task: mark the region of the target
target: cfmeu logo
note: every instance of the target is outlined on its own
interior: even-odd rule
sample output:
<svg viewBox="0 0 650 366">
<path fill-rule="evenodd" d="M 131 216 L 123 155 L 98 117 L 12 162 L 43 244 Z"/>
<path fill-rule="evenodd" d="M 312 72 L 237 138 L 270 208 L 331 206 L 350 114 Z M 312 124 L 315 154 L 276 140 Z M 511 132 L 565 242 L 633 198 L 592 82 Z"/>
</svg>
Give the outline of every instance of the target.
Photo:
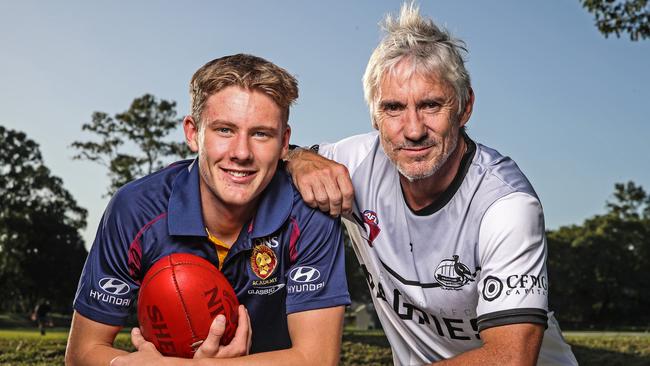
<svg viewBox="0 0 650 366">
<path fill-rule="evenodd" d="M 116 295 L 124 295 L 130 291 L 130 287 L 127 283 L 115 278 L 107 277 L 103 278 L 99 281 L 99 285 L 103 291 L 109 294 Z"/>
<path fill-rule="evenodd" d="M 307 283 L 315 281 L 320 277 L 320 272 L 315 268 L 307 266 L 302 266 L 293 269 L 290 273 L 290 277 L 293 281 L 301 283 Z"/>
</svg>

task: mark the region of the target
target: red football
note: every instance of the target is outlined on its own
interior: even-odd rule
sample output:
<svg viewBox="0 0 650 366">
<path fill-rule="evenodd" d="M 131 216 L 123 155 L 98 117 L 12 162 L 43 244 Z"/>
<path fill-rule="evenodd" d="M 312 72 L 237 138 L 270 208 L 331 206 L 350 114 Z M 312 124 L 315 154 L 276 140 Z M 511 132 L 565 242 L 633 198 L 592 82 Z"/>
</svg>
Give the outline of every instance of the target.
<svg viewBox="0 0 650 366">
<path fill-rule="evenodd" d="M 219 314 L 224 314 L 226 318 L 226 329 L 220 344 L 228 344 L 234 335 L 238 320 L 238 301 L 233 289 L 223 274 L 207 260 L 191 254 L 175 253 L 160 259 L 150 268 L 143 279 L 138 298 L 138 316 L 139 326 L 145 339 L 153 343 L 163 355 L 190 358 L 201 343 L 207 337 L 212 320 Z"/>
</svg>

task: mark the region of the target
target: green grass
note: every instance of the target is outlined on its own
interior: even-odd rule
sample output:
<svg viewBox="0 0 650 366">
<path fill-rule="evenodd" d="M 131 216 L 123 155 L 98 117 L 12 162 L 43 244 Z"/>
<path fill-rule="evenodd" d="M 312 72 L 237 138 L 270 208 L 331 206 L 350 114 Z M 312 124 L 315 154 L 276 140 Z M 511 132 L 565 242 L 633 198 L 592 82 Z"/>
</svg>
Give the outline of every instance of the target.
<svg viewBox="0 0 650 366">
<path fill-rule="evenodd" d="M 0 365 L 6 366 L 23 365 L 64 365 L 65 346 L 68 334 L 68 329 L 58 328 L 48 329 L 46 336 L 41 336 L 37 329 L 22 329 L 0 330 Z M 130 345 L 128 334 L 123 333 L 118 335 L 116 343 L 117 346 L 124 349 L 129 349 Z"/>
<path fill-rule="evenodd" d="M 650 337 L 647 333 L 646 335 L 619 333 L 614 335 L 606 333 L 594 332 L 590 334 L 575 334 L 567 333 L 565 337 L 568 343 L 571 344 L 573 351 L 581 365 L 633 366 L 645 366 L 650 365 Z"/>
<path fill-rule="evenodd" d="M 580 365 L 635 366 L 650 365 L 650 335 L 641 333 L 571 332 L 567 332 L 566 339 L 571 344 Z M 41 336 L 35 328 L 25 329 L 0 330 L 0 365 L 14 366 L 33 365 L 63 365 L 66 340 L 68 332 L 67 328 L 60 328 L 48 329 L 47 336 Z M 389 346 L 382 332 L 374 331 L 364 332 L 358 331 L 346 330 L 344 334 L 341 361 L 341 365 L 392 365 L 392 358 Z M 128 332 L 123 332 L 118 337 L 116 344 L 119 348 L 131 350 Z"/>
</svg>

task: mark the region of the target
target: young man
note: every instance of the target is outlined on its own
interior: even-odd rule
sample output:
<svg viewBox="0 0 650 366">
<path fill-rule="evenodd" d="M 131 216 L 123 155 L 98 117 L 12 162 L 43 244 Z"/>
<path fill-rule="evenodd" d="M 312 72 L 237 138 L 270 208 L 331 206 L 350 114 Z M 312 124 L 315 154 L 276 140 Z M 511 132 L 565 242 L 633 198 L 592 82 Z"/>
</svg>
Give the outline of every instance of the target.
<svg viewBox="0 0 650 366">
<path fill-rule="evenodd" d="M 123 365 L 159 364 L 163 357 L 134 329 L 133 338 L 138 352 L 129 355 L 111 345 L 127 318 L 142 279 L 150 266 L 160 258 L 176 251 L 202 256 L 220 268 L 233 286 L 240 301 L 248 310 L 253 331 L 251 352 L 255 354 L 237 359 L 203 359 L 194 361 L 221 364 L 262 361 L 267 364 L 302 365 L 314 362 L 314 353 L 330 365 L 338 362 L 344 307 L 349 301 L 345 276 L 340 222 L 306 206 L 280 166 L 282 157 L 287 153 L 290 131 L 288 124 L 289 108 L 298 95 L 297 81 L 284 70 L 261 58 L 240 54 L 210 61 L 195 73 L 190 84 L 191 112 L 183 121 L 186 142 L 199 157 L 192 161 L 180 161 L 165 169 L 128 184 L 118 191 L 107 208 L 82 274 L 74 304 L 75 311 L 66 354 L 66 363 L 77 365 Z M 212 341 L 204 342 L 195 357 L 227 357 L 246 352 L 247 313 L 240 311 L 241 322 L 231 346 L 215 348 L 223 329 L 222 316 L 217 317 L 211 330 Z M 168 358 L 167 363 L 188 361 Z"/>
<path fill-rule="evenodd" d="M 348 138 L 319 148 L 321 154 L 344 165 L 340 166 L 308 151 L 293 153 L 289 166 L 296 184 L 306 201 L 335 215 L 352 209 L 354 220 L 344 222 L 352 238 L 357 256 L 365 273 L 381 323 L 391 344 L 395 365 L 439 364 L 447 365 L 572 365 L 577 363 L 547 306 L 546 243 L 542 207 L 531 185 L 513 161 L 494 150 L 473 141 L 465 134 L 464 127 L 471 115 L 474 97 L 462 56 L 463 44 L 419 14 L 417 6 L 403 5 L 399 19 L 388 16 L 384 25 L 388 33 L 372 54 L 363 79 L 365 95 L 376 132 Z"/>
</svg>

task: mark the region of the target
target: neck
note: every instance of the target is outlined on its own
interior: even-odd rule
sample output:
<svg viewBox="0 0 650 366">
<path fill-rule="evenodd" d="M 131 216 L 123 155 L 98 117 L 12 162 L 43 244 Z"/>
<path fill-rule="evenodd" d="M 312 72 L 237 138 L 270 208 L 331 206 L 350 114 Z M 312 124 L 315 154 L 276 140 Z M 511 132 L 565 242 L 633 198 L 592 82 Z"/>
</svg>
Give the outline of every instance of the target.
<svg viewBox="0 0 650 366">
<path fill-rule="evenodd" d="M 238 206 L 228 205 L 215 195 L 201 179 L 200 185 L 201 203 L 204 223 L 211 234 L 226 244 L 232 245 L 236 241 L 243 226 L 252 218 L 255 213 L 257 201 L 252 202 L 244 206 Z"/>
<path fill-rule="evenodd" d="M 412 210 L 418 211 L 430 205 L 438 199 L 442 193 L 446 191 L 453 181 L 458 172 L 464 153 L 467 147 L 465 140 L 461 134 L 459 134 L 456 148 L 443 165 L 431 176 L 420 180 L 410 181 L 400 174 L 400 181 L 404 196 L 407 203 Z"/>
</svg>

